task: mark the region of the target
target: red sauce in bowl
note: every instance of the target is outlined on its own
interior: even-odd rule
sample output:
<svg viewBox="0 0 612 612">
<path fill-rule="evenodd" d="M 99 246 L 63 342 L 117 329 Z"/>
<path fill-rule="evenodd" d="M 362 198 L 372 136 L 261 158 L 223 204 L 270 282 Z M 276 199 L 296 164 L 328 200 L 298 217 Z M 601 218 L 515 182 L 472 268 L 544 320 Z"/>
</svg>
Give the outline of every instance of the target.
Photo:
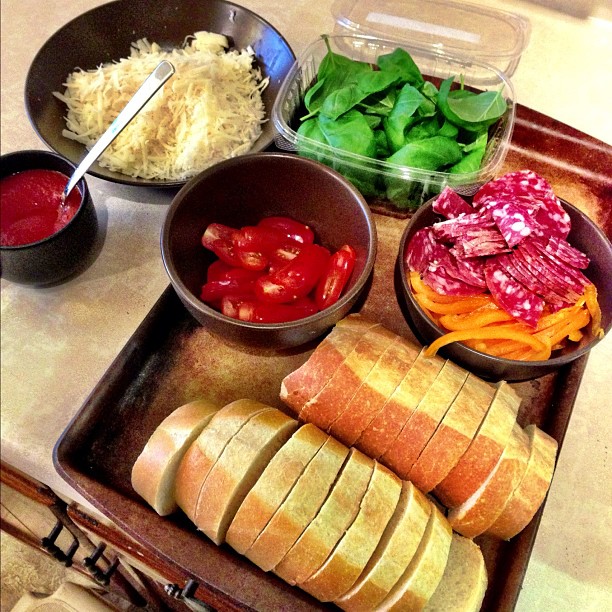
<svg viewBox="0 0 612 612">
<path fill-rule="evenodd" d="M 63 206 L 61 206 L 63 190 L 69 178 L 57 170 L 35 169 L 20 172 L 0 179 L 0 246 L 18 246 L 37 242 L 54 234 L 64 227 L 75 215 L 80 205 L 82 197 L 77 188 L 72 190 Z"/>
</svg>

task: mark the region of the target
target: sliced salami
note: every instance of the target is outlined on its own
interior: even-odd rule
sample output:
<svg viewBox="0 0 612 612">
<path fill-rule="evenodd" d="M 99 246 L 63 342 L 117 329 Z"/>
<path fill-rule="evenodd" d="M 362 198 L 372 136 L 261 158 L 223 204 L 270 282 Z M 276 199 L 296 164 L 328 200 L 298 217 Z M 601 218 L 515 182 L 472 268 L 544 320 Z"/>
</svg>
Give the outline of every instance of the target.
<svg viewBox="0 0 612 612">
<path fill-rule="evenodd" d="M 574 267 L 581 269 L 586 269 L 590 262 L 589 258 L 579 250 L 572 246 L 564 239 L 554 235 L 549 237 L 548 241 L 545 247 L 547 251 Z"/>
<path fill-rule="evenodd" d="M 552 270 L 540 256 L 538 252 L 524 243 L 518 246 L 516 252 L 516 256 L 521 258 L 525 265 L 539 275 L 543 283 L 550 287 L 557 294 L 570 303 L 574 303 L 579 298 L 579 294 L 570 286 L 557 276 L 554 270 Z"/>
<path fill-rule="evenodd" d="M 437 292 L 445 295 L 468 296 L 477 295 L 483 292 L 483 288 L 474 286 L 452 276 L 447 272 L 443 266 L 437 266 L 431 265 L 423 274 L 423 279 L 425 283 Z"/>
<path fill-rule="evenodd" d="M 511 251 L 500 232 L 495 228 L 490 229 L 485 229 L 467 230 L 464 234 L 457 238 L 454 247 L 450 250 L 458 259 L 465 258 L 490 256 Z"/>
<path fill-rule="evenodd" d="M 514 247 L 535 231 L 538 226 L 528 207 L 522 205 L 520 201 L 514 201 L 511 199 L 504 197 L 502 198 L 489 198 L 487 203 L 484 208 L 490 212 L 492 218 L 509 247 Z"/>
<path fill-rule="evenodd" d="M 489 291 L 497 304 L 516 319 L 524 322 L 531 327 L 536 327 L 543 310 L 545 303 L 543 299 L 517 281 L 507 273 L 496 257 L 492 257 L 487 260 L 485 268 L 485 275 Z"/>
<path fill-rule="evenodd" d="M 449 187 L 447 185 L 433 203 L 432 207 L 435 212 L 449 219 L 456 218 L 464 214 L 470 214 L 474 212 L 474 209 L 458 194 Z"/>
<path fill-rule="evenodd" d="M 418 230 L 412 237 L 406 249 L 406 264 L 410 270 L 416 271 L 422 274 L 425 270 L 428 264 L 433 258 L 438 247 L 438 243 L 434 236 L 433 227 L 429 226 Z"/>
<path fill-rule="evenodd" d="M 480 213 L 473 212 L 454 218 L 439 222 L 433 225 L 434 235 L 439 239 L 452 242 L 453 240 L 469 231 L 477 231 L 483 229 L 487 229 L 495 227 L 495 223 L 489 214 L 484 215 Z"/>
</svg>

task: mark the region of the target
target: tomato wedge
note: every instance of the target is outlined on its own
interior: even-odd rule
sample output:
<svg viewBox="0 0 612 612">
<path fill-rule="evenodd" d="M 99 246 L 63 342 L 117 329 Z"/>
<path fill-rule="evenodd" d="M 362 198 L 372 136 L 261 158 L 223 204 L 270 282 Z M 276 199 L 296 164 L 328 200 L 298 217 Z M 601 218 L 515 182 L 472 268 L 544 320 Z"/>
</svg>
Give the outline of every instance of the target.
<svg viewBox="0 0 612 612">
<path fill-rule="evenodd" d="M 304 245 L 310 244 L 314 244 L 314 233 L 310 227 L 289 217 L 281 216 L 271 216 L 263 218 L 258 224 L 258 227 L 275 229 L 282 232 L 289 239 Z"/>
<path fill-rule="evenodd" d="M 318 311 L 316 304 L 308 298 L 302 298 L 291 304 L 285 304 L 267 303 L 254 300 L 238 300 L 233 303 L 237 306 L 237 318 L 244 321 L 260 323 L 279 323 L 297 320 L 312 315 Z"/>
<path fill-rule="evenodd" d="M 314 244 L 305 246 L 287 265 L 269 274 L 261 276 L 255 283 L 255 294 L 260 301 L 271 303 L 289 303 L 307 295 L 316 285 L 324 271 L 330 257 L 330 252 L 324 247 Z"/>
<path fill-rule="evenodd" d="M 350 278 L 356 259 L 356 251 L 349 245 L 344 245 L 330 257 L 326 271 L 321 277 L 315 290 L 315 302 L 321 311 L 337 302 Z"/>
</svg>

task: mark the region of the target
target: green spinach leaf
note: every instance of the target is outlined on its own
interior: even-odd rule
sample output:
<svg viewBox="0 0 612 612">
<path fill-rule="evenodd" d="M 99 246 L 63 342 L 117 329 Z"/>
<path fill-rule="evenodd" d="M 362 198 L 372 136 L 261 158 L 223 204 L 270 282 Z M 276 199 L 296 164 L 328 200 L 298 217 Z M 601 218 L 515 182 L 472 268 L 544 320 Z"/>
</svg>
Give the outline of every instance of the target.
<svg viewBox="0 0 612 612">
<path fill-rule="evenodd" d="M 425 82 L 420 70 L 408 52 L 400 47 L 388 54 L 385 54 L 378 57 L 377 64 L 381 71 L 386 71 L 393 72 L 402 82 L 411 84 L 418 88 Z"/>
</svg>

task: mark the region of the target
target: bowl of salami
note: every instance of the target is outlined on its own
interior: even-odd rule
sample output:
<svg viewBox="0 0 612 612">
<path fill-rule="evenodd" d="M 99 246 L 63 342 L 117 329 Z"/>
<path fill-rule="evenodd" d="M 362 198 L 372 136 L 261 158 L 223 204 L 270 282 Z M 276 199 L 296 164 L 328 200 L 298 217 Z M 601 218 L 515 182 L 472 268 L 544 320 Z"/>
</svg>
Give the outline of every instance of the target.
<svg viewBox="0 0 612 612">
<path fill-rule="evenodd" d="M 608 333 L 612 324 L 612 244 L 591 219 L 573 205 L 558 198 L 546 179 L 528 169 L 509 173 L 487 183 L 468 201 L 449 188 L 415 212 L 402 237 L 398 259 L 402 295 L 409 324 L 431 354 L 438 352 L 490 380 L 528 380 L 547 374 L 583 356 Z"/>
</svg>

